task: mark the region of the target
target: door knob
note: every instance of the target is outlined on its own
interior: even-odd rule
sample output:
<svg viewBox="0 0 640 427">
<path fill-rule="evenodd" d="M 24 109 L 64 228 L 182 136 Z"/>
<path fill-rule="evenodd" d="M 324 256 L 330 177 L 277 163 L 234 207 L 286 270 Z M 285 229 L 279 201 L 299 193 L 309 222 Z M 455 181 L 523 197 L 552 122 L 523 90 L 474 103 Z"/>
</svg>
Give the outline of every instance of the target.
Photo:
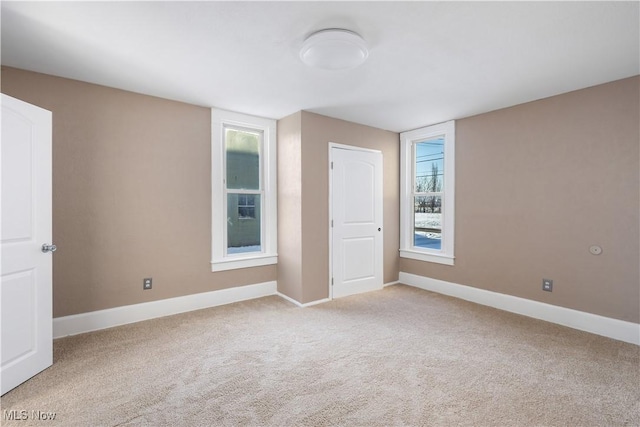
<svg viewBox="0 0 640 427">
<path fill-rule="evenodd" d="M 381 231 L 381 228 L 378 228 L 378 231 Z"/>
<path fill-rule="evenodd" d="M 52 244 L 43 244 L 41 249 L 43 253 L 51 252 L 55 252 L 57 249 L 56 245 Z"/>
</svg>

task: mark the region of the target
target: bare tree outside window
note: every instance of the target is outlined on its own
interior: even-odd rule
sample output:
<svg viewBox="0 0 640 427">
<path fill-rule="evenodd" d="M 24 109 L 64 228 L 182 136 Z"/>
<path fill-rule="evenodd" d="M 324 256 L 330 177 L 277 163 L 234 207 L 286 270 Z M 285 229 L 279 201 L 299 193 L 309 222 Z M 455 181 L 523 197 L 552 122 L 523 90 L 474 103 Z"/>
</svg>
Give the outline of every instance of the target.
<svg viewBox="0 0 640 427">
<path fill-rule="evenodd" d="M 415 166 L 414 184 L 415 188 L 414 195 L 414 246 L 433 249 L 441 249 L 442 203 L 444 153 L 444 140 L 440 136 L 415 144 L 414 162 Z"/>
</svg>

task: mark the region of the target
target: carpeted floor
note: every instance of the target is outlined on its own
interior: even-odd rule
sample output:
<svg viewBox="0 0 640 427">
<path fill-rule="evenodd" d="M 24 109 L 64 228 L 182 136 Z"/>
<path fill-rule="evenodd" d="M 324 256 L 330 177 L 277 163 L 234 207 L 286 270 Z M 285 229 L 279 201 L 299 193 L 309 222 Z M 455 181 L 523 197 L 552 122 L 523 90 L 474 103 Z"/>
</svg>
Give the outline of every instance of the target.
<svg viewBox="0 0 640 427">
<path fill-rule="evenodd" d="M 425 426 L 640 426 L 640 347 L 397 284 L 381 291 L 349 297 L 302 309 L 276 296 L 138 323 L 54 341 L 54 365 L 2 397 L 3 425 L 125 426 L 134 425 L 165 426 L 323 426 L 327 425 L 356 426 L 392 425 Z M 56 412 L 54 421 L 6 421 L 6 410 Z"/>
</svg>

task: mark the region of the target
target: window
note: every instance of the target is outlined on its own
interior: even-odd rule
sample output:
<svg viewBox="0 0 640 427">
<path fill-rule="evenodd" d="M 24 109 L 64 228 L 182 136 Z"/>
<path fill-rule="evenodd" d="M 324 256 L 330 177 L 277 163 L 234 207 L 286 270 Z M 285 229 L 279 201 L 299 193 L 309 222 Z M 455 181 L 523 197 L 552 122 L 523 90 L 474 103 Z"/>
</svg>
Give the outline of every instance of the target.
<svg viewBox="0 0 640 427">
<path fill-rule="evenodd" d="M 455 128 L 455 121 L 450 121 L 445 123 L 427 127 L 408 132 L 401 133 L 401 242 L 400 257 L 453 265 L 454 255 L 454 211 L 455 203 L 454 194 L 455 186 L 454 182 Z"/>
<path fill-rule="evenodd" d="M 256 219 L 255 203 L 256 195 L 238 195 L 238 219 Z"/>
<path fill-rule="evenodd" d="M 212 117 L 212 271 L 218 271 L 277 263 L 276 242 L 277 236 L 276 163 L 276 121 L 213 109 Z"/>
</svg>

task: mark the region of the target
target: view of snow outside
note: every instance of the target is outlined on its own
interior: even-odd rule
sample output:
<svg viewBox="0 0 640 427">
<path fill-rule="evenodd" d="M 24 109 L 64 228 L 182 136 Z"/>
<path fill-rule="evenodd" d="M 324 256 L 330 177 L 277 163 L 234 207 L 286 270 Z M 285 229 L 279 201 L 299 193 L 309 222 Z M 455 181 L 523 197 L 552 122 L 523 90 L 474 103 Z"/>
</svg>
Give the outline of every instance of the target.
<svg viewBox="0 0 640 427">
<path fill-rule="evenodd" d="M 414 246 L 424 248 L 440 250 L 441 248 L 441 233 L 436 233 L 420 231 L 415 230 L 414 239 Z M 415 213 L 415 228 L 432 228 L 441 229 L 441 220 L 442 214 L 438 213 Z"/>
</svg>

